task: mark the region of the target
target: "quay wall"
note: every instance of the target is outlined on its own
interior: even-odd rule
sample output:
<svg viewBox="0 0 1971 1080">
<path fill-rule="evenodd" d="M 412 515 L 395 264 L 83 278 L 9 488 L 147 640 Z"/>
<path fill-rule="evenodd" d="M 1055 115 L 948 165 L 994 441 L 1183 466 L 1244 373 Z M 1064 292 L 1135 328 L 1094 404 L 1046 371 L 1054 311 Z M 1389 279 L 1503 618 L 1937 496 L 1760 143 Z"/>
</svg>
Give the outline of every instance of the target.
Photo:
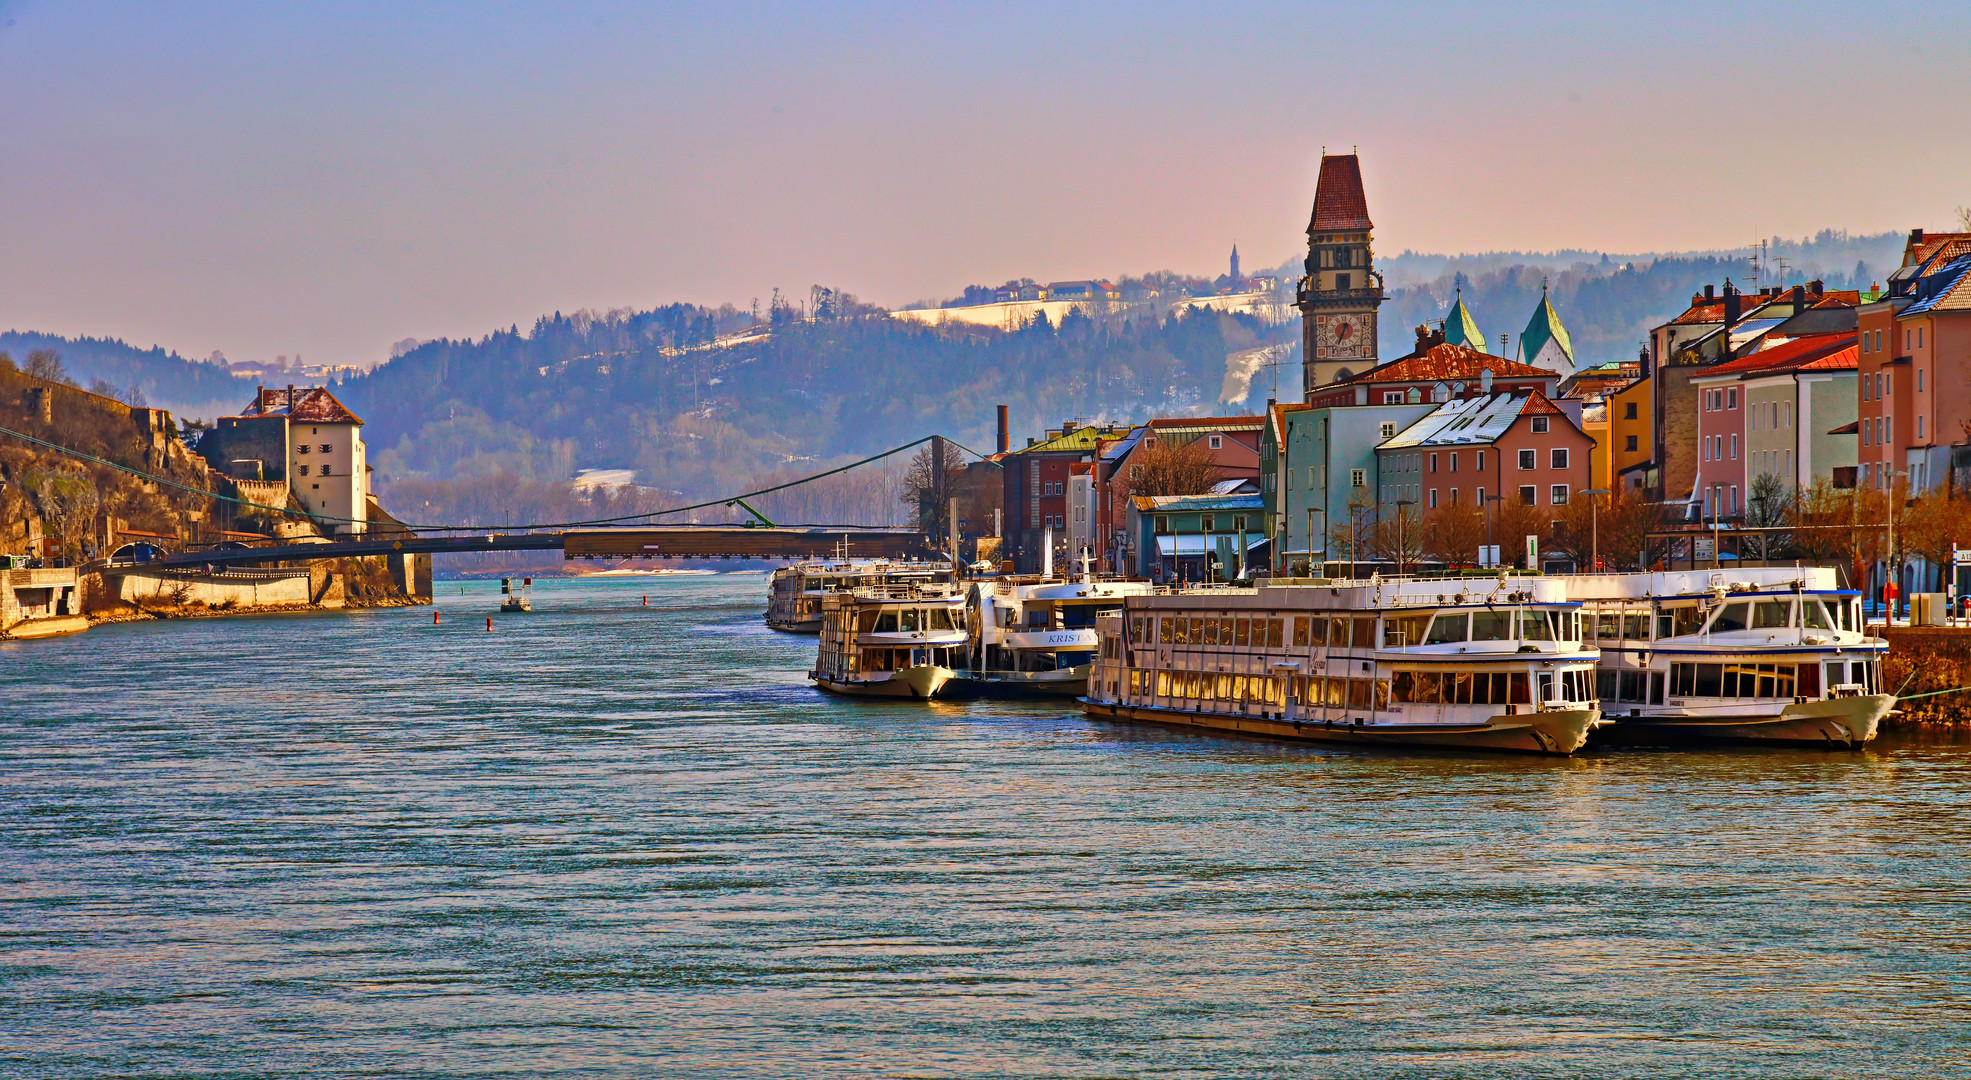
<svg viewBox="0 0 1971 1080">
<path fill-rule="evenodd" d="M 113 586 L 116 600 L 144 607 L 198 605 L 213 608 L 304 606 L 310 602 L 310 573 L 305 569 L 278 571 L 232 571 L 209 574 L 184 572 L 134 570 L 107 578 L 105 583 Z"/>
<path fill-rule="evenodd" d="M 1890 645 L 1882 666 L 1882 684 L 1885 689 L 1907 696 L 1971 686 L 1971 627 L 1940 627 L 1920 626 L 1879 629 Z M 1971 727 L 1971 689 L 1961 693 L 1938 694 L 1899 704 L 1897 713 L 1884 721 L 1887 728 Z"/>
</svg>

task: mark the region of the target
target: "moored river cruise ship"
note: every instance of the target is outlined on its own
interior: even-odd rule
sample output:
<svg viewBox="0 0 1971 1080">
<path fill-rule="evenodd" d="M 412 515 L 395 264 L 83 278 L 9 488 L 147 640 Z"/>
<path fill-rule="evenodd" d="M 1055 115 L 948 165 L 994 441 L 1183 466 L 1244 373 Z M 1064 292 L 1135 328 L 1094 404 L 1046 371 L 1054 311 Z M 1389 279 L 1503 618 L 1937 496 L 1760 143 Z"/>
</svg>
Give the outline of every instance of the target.
<svg viewBox="0 0 1971 1080">
<path fill-rule="evenodd" d="M 1085 695 L 1099 642 L 1096 627 L 1098 615 L 1119 613 L 1126 597 L 1152 593 L 1155 587 L 1148 581 L 1090 577 L 1076 579 L 1014 578 L 987 579 L 974 582 L 968 593 L 970 641 L 966 669 L 946 687 L 946 696 L 1013 698 L 1075 698 Z"/>
<path fill-rule="evenodd" d="M 1565 755 L 1578 750 L 1601 717 L 1593 692 L 1596 651 L 1581 639 L 1578 609 L 1560 580 L 1531 576 L 1457 580 L 1293 581 L 1251 589 L 1209 589 L 1128 597 L 1121 615 L 1097 620 L 1102 642 L 1083 708 L 1091 717 L 1354 744 L 1447 747 Z"/>
<path fill-rule="evenodd" d="M 950 565 L 882 560 L 842 560 L 822 562 L 805 562 L 775 569 L 769 577 L 769 600 L 765 621 L 769 628 L 792 633 L 817 633 L 821 628 L 822 599 L 829 594 L 864 587 L 927 585 L 953 582 L 955 574 Z"/>
<path fill-rule="evenodd" d="M 1600 653 L 1597 693 L 1609 722 L 1596 731 L 1596 741 L 1631 743 L 1735 742 L 1854 747 L 1870 741 L 1897 699 L 1879 686 L 1879 663 L 1888 643 L 1865 633 L 1858 592 L 1838 590 L 1832 568 L 1767 568 L 1571 576 L 1564 579 L 1570 598 L 1583 602 L 1583 626 Z"/>
<path fill-rule="evenodd" d="M 949 584 L 892 585 L 832 592 L 822 598 L 816 666 L 809 675 L 818 688 L 843 695 L 928 700 L 936 697 L 964 662 L 968 640 L 965 594 Z"/>
</svg>

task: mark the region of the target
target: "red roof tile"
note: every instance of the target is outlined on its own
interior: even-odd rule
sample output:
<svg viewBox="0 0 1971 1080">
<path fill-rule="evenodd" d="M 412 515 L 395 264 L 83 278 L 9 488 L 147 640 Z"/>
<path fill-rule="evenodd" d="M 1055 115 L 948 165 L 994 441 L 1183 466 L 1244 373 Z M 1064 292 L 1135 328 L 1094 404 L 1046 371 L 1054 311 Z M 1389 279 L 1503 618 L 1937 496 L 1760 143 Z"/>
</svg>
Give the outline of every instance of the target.
<svg viewBox="0 0 1971 1080">
<path fill-rule="evenodd" d="M 1697 374 L 1698 379 L 1719 375 L 1737 375 L 1741 376 L 1771 374 L 1805 369 L 1807 365 L 1830 358 L 1844 350 L 1854 354 L 1857 338 L 1853 332 L 1803 336 L 1735 360 L 1705 369 Z M 1856 366 L 1852 362 L 1844 366 Z"/>
<path fill-rule="evenodd" d="M 246 416 L 263 415 L 286 415 L 294 422 L 349 424 L 360 425 L 364 422 L 349 410 L 324 387 L 295 388 L 291 409 L 286 388 L 261 387 L 257 399 L 241 414 Z"/>
<path fill-rule="evenodd" d="M 1556 378 L 1552 371 L 1482 352 L 1466 346 L 1445 343 L 1436 345 L 1422 353 L 1396 359 L 1372 369 L 1350 380 L 1349 384 L 1438 381 L 1448 379 L 1477 379 L 1482 371 L 1490 370 L 1495 378 Z"/>
<path fill-rule="evenodd" d="M 1569 415 L 1538 390 L 1533 390 L 1520 412 L 1520 416 L 1539 415 Z"/>
<path fill-rule="evenodd" d="M 1308 233 L 1347 230 L 1367 230 L 1373 227 L 1366 208 L 1366 199 L 1357 154 L 1343 155 L 1324 155 L 1321 162 L 1313 213 L 1308 229 Z"/>
</svg>

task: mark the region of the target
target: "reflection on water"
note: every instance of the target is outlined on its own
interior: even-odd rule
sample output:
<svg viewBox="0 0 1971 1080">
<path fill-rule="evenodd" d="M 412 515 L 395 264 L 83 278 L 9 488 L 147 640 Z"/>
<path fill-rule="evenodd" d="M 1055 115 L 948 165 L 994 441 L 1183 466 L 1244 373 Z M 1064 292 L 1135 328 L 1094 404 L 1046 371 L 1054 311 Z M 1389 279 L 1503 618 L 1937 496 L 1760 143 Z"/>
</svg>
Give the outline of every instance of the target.
<svg viewBox="0 0 1971 1080">
<path fill-rule="evenodd" d="M 11 826 L 0 837 L 0 1059 L 22 1074 L 283 1075 L 1623 1075 L 1971 1075 L 1967 747 L 1919 737 L 1858 754 L 1614 752 L 1566 760 L 1347 752 L 1093 723 L 1066 707 L 841 702 L 806 688 L 814 641 L 761 629 L 762 581 L 753 578 L 542 583 L 533 615 L 485 620 L 496 585 L 440 598 L 446 622 L 411 611 L 119 626 L 64 641 L 0 647 L 0 784 Z"/>
</svg>

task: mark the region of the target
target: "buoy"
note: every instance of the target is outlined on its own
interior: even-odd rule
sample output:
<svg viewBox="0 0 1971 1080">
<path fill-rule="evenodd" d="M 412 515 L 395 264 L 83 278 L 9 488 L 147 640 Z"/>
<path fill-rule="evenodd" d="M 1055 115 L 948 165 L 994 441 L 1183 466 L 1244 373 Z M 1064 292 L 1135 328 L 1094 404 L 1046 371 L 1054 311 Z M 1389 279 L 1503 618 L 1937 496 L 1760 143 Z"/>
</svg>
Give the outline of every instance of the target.
<svg viewBox="0 0 1971 1080">
<path fill-rule="evenodd" d="M 648 606 L 648 598 L 647 594 L 642 597 L 642 605 L 646 607 Z"/>
<path fill-rule="evenodd" d="M 440 612 L 434 608 L 433 615 L 433 621 L 434 625 L 440 625 Z"/>
<path fill-rule="evenodd" d="M 486 618 L 486 631 L 491 632 L 493 628 L 493 621 L 490 616 Z"/>
</svg>

